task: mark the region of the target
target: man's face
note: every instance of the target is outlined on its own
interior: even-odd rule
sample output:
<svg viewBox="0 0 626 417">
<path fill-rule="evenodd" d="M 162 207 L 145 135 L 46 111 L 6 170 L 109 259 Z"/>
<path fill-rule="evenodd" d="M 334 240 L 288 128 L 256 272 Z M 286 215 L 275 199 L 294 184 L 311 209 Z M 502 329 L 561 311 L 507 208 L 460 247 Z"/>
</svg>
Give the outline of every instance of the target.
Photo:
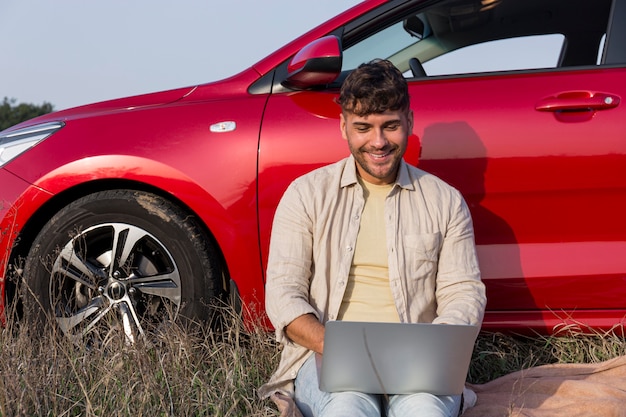
<svg viewBox="0 0 626 417">
<path fill-rule="evenodd" d="M 406 111 L 398 110 L 388 110 L 383 113 L 376 113 L 363 116 L 359 116 L 350 112 L 343 112 L 340 116 L 340 127 L 343 138 L 347 140 L 351 152 L 357 163 L 357 170 L 362 179 L 370 183 L 379 185 L 393 183 L 396 178 L 399 165 L 407 146 L 407 142 L 413 126 L 413 114 L 411 110 Z"/>
</svg>

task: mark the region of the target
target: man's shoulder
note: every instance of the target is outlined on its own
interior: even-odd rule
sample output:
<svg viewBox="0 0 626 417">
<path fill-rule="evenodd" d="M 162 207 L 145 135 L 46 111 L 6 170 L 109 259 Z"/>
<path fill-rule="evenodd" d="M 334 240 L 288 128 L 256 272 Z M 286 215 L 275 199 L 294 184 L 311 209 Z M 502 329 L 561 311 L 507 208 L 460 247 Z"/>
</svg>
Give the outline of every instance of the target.
<svg viewBox="0 0 626 417">
<path fill-rule="evenodd" d="M 347 158 L 337 162 L 317 168 L 294 179 L 289 185 L 282 196 L 280 206 L 289 205 L 310 207 L 319 207 L 319 205 L 339 197 L 342 186 L 342 180 L 347 162 Z"/>
<path fill-rule="evenodd" d="M 300 187 L 314 186 L 318 190 L 323 184 L 339 183 L 345 170 L 346 164 L 349 158 L 345 158 L 339 161 L 319 167 L 296 178 L 292 183 L 292 185 Z"/>
</svg>

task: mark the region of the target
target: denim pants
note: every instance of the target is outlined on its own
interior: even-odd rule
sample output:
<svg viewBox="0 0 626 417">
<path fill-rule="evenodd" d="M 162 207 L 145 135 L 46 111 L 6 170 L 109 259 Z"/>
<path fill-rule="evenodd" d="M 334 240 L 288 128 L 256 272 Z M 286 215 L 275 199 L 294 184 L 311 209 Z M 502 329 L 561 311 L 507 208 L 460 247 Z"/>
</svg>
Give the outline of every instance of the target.
<svg viewBox="0 0 626 417">
<path fill-rule="evenodd" d="M 401 395 L 391 395 L 387 404 L 382 395 L 375 395 L 356 392 L 347 392 L 329 393 L 319 390 L 318 379 L 315 358 L 312 354 L 299 371 L 295 381 L 295 401 L 299 409 L 305 417 L 335 416 L 340 417 L 348 416 L 353 417 L 361 416 L 366 417 L 406 417 L 410 416 L 431 417 L 454 417 L 458 415 L 461 403 L 461 396 L 440 396 L 424 393 Z"/>
</svg>

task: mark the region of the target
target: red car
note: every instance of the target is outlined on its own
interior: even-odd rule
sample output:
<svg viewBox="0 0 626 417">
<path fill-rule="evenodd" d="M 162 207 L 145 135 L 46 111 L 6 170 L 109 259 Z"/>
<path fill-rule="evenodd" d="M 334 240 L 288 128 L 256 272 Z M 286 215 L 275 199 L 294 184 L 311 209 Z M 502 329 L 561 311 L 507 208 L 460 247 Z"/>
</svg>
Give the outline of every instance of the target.
<svg viewBox="0 0 626 417">
<path fill-rule="evenodd" d="M 489 299 L 483 329 L 550 332 L 573 323 L 605 330 L 626 322 L 626 102 L 626 0 L 368 0 L 326 22 L 241 73 L 223 81 L 74 108 L 33 119 L 0 133 L 0 287 L 9 299 L 19 292 L 25 316 L 50 313 L 68 336 L 96 338 L 118 320 L 131 340 L 158 327 L 173 315 L 207 318 L 214 299 L 232 299 L 248 316 L 262 316 L 265 269 L 273 212 L 285 188 L 295 177 L 348 155 L 348 149 L 340 134 L 336 95 L 348 71 L 373 58 L 388 58 L 404 72 L 409 82 L 416 125 L 406 160 L 442 178 L 462 191 L 472 211 L 481 268 Z"/>
</svg>

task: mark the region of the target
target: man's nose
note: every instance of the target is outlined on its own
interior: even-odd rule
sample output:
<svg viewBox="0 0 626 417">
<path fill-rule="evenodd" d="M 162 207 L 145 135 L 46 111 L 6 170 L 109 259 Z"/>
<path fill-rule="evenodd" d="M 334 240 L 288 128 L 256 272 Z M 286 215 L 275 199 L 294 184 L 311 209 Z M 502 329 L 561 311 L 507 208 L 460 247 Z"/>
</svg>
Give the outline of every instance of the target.
<svg viewBox="0 0 626 417">
<path fill-rule="evenodd" d="M 378 148 L 382 148 L 386 146 L 388 142 L 384 129 L 374 129 L 373 132 L 373 136 L 370 142 L 372 146 Z"/>
</svg>

